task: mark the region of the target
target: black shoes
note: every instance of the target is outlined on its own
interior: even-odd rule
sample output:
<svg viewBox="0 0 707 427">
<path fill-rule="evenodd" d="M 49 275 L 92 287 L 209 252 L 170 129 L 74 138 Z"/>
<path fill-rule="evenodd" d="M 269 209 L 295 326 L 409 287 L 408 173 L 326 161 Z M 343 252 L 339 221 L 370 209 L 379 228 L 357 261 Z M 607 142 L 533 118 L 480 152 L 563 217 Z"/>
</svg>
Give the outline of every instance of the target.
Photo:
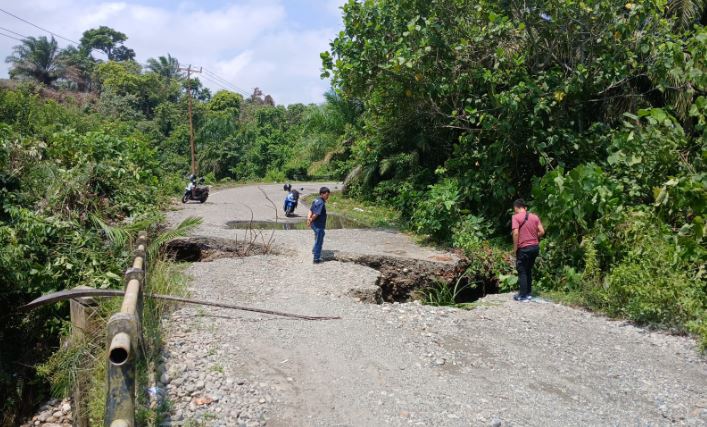
<svg viewBox="0 0 707 427">
<path fill-rule="evenodd" d="M 517 294 L 513 296 L 513 300 L 520 302 L 529 302 L 532 300 L 532 296 L 530 294 L 526 295 L 523 295 Z"/>
</svg>

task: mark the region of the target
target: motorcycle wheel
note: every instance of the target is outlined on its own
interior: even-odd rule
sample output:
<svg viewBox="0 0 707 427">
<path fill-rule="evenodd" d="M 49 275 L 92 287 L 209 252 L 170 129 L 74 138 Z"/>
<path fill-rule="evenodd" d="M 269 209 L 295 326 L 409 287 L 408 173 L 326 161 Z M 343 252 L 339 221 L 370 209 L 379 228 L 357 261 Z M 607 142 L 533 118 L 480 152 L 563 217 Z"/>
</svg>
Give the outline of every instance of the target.
<svg viewBox="0 0 707 427">
<path fill-rule="evenodd" d="M 186 203 L 189 199 L 189 197 L 186 193 L 182 198 L 182 203 Z"/>
<path fill-rule="evenodd" d="M 200 203 L 204 203 L 207 199 L 208 196 L 204 196 L 199 199 Z"/>
</svg>

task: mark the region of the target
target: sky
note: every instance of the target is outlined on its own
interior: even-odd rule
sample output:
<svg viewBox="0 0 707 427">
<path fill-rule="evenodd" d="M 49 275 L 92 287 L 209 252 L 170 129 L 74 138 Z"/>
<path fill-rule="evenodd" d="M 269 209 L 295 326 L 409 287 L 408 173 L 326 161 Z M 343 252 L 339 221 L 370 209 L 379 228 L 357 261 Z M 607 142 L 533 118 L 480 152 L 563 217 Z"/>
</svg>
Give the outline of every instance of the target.
<svg viewBox="0 0 707 427">
<path fill-rule="evenodd" d="M 255 86 L 273 97 L 278 104 L 323 102 L 323 94 L 329 87 L 329 81 L 320 79 L 321 69 L 320 52 L 327 50 L 330 42 L 341 29 L 341 6 L 346 0 L 240 0 L 236 1 L 214 0 L 189 1 L 145 0 L 115 1 L 83 0 L 0 0 L 0 8 L 49 31 L 78 42 L 85 30 L 105 25 L 124 33 L 129 37 L 124 45 L 136 51 L 136 60 L 143 64 L 151 57 L 171 55 L 179 60 L 180 64 L 202 67 L 209 72 L 197 75 L 213 92 L 225 88 L 250 94 Z M 0 33 L 21 38 L 7 30 L 26 36 L 51 35 L 0 11 Z M 4 61 L 18 41 L 0 35 L 0 78 L 8 78 L 8 65 Z M 56 38 L 62 48 L 71 44 L 67 41 Z M 226 80 L 227 84 L 220 82 L 214 75 Z"/>
</svg>

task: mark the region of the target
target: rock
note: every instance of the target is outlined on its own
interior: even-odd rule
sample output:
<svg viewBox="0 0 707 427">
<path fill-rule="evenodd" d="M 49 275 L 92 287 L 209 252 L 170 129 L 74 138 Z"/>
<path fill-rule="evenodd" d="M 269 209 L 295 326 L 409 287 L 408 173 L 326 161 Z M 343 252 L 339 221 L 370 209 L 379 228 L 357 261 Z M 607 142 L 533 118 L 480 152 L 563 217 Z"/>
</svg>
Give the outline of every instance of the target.
<svg viewBox="0 0 707 427">
<path fill-rule="evenodd" d="M 502 422 L 500 418 L 494 417 L 491 421 L 490 426 L 493 427 L 500 427 L 502 426 Z"/>
<path fill-rule="evenodd" d="M 62 403 L 61 411 L 65 414 L 66 414 L 71 411 L 71 405 L 68 403 L 64 403 L 63 405 Z"/>
<path fill-rule="evenodd" d="M 160 382 L 165 385 L 169 384 L 170 382 L 170 378 L 167 372 L 163 372 L 161 376 L 160 377 Z"/>
<path fill-rule="evenodd" d="M 444 365 L 445 364 L 445 360 L 440 358 L 441 359 L 437 359 L 434 361 L 435 365 L 440 366 Z"/>
</svg>

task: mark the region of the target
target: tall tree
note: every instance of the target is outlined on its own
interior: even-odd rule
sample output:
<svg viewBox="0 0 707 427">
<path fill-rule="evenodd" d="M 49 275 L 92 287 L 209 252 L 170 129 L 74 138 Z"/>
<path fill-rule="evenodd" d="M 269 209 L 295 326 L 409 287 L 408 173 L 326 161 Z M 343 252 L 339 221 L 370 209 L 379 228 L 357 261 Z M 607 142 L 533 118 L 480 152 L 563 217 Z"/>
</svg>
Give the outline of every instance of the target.
<svg viewBox="0 0 707 427">
<path fill-rule="evenodd" d="M 95 68 L 96 62 L 90 55 L 89 51 L 71 46 L 70 45 L 59 53 L 59 61 L 63 71 L 63 77 L 79 91 L 86 91 L 91 90 L 93 82 L 92 74 Z"/>
<path fill-rule="evenodd" d="M 29 37 L 23 40 L 21 44 L 13 47 L 13 53 L 6 58 L 6 62 L 12 65 L 9 72 L 11 78 L 22 76 L 29 77 L 47 85 L 51 85 L 55 81 L 61 76 L 61 67 L 58 58 L 59 50 L 57 42 L 53 37 L 49 40 L 45 36 L 37 37 Z"/>
<path fill-rule="evenodd" d="M 125 34 L 107 26 L 101 26 L 98 28 L 90 29 L 84 32 L 80 42 L 80 47 L 89 51 L 94 49 L 101 51 L 106 54 L 108 60 L 119 61 L 125 61 L 134 59 L 135 55 L 135 51 L 123 45 L 127 38 Z"/>
<path fill-rule="evenodd" d="M 147 61 L 147 69 L 169 80 L 183 78 L 183 73 L 179 71 L 179 64 L 177 59 L 168 54 L 167 56 L 161 56 L 157 58 L 149 58 Z"/>
</svg>

